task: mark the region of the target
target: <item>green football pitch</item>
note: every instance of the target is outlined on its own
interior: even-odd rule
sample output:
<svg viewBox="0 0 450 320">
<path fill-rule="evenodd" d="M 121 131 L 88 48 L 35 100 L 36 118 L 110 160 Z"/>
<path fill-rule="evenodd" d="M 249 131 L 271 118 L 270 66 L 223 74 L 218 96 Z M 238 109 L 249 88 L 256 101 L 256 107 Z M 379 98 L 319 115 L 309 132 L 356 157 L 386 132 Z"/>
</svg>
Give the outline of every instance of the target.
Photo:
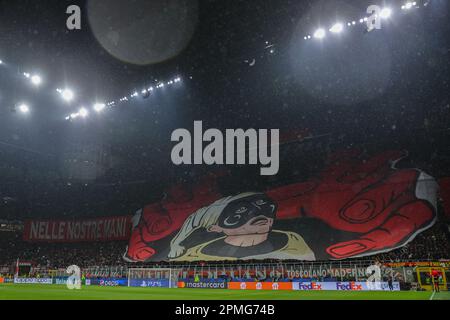
<svg viewBox="0 0 450 320">
<path fill-rule="evenodd" d="M 148 288 L 112 287 L 84 286 L 79 290 L 70 290 L 62 285 L 24 285 L 4 284 L 0 286 L 0 300 L 266 300 L 378 300 L 450 300 L 450 292 L 443 292 L 434 294 L 431 292 L 361 292 L 329 291 L 240 291 L 209 289 L 170 289 Z"/>
</svg>

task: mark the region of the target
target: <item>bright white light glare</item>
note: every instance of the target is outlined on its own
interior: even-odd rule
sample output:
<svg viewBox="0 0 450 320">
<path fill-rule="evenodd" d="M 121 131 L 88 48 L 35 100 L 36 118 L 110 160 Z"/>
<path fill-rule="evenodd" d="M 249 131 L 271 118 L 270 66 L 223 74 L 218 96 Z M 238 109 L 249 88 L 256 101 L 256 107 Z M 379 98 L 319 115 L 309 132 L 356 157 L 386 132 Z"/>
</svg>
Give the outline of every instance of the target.
<svg viewBox="0 0 450 320">
<path fill-rule="evenodd" d="M 330 32 L 334 33 L 338 33 L 342 32 L 343 28 L 343 27 L 342 23 L 337 23 L 330 28 Z"/>
<path fill-rule="evenodd" d="M 39 86 L 41 84 L 42 80 L 40 76 L 38 75 L 34 75 L 31 77 L 31 81 L 34 85 Z"/>
<path fill-rule="evenodd" d="M 69 89 L 65 89 L 61 91 L 58 92 L 60 92 L 63 99 L 67 101 L 71 101 L 74 97 L 74 93 Z"/>
<path fill-rule="evenodd" d="M 0 65 L 4 63 L 2 62 L 4 61 L 0 60 Z"/>
<path fill-rule="evenodd" d="M 97 112 L 100 112 L 104 110 L 105 106 L 105 104 L 101 103 L 96 103 L 93 108 L 95 108 L 93 109 Z"/>
<path fill-rule="evenodd" d="M 406 4 L 401 7 L 401 8 L 405 10 L 405 9 L 407 10 L 412 8 L 414 4 L 411 2 L 407 2 Z"/>
<path fill-rule="evenodd" d="M 30 109 L 29 109 L 28 105 L 24 104 L 20 104 L 18 108 L 21 113 L 28 113 Z"/>
<path fill-rule="evenodd" d="M 392 13 L 392 10 L 389 8 L 383 8 L 380 13 L 380 17 L 384 19 L 386 19 L 390 17 Z"/>
<path fill-rule="evenodd" d="M 325 30 L 323 29 L 320 29 L 316 30 L 314 34 L 314 38 L 321 39 L 325 37 Z"/>
<path fill-rule="evenodd" d="M 81 108 L 80 109 L 78 113 L 80 116 L 84 118 L 88 116 L 89 113 L 87 109 L 83 107 Z"/>
<path fill-rule="evenodd" d="M 352 25 L 356 25 L 356 21 L 352 21 Z"/>
<path fill-rule="evenodd" d="M 74 119 L 78 117 L 80 115 L 77 113 L 72 113 L 70 116 L 71 119 Z"/>
<path fill-rule="evenodd" d="M 364 19 L 360 19 L 359 22 L 362 23 L 364 22 Z"/>
</svg>

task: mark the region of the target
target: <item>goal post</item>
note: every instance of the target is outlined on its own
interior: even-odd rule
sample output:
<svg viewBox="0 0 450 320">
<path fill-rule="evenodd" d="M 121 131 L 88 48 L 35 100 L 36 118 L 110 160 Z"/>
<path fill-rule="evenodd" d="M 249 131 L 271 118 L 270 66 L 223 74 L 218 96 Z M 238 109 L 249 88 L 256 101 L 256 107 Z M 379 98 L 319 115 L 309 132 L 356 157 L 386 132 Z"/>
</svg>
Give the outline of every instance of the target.
<svg viewBox="0 0 450 320">
<path fill-rule="evenodd" d="M 165 268 L 128 268 L 128 287 L 156 287 L 177 288 L 178 279 L 181 269 Z"/>
</svg>

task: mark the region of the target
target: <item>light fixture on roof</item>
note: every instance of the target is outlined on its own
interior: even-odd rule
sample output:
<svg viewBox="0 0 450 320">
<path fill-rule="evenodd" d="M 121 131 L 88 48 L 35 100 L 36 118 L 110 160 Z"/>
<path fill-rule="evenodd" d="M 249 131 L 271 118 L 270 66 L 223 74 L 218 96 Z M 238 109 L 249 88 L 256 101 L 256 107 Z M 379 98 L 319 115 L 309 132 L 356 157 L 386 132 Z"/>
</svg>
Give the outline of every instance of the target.
<svg viewBox="0 0 450 320">
<path fill-rule="evenodd" d="M 331 27 L 329 31 L 333 33 L 339 33 L 343 31 L 343 27 L 342 23 L 337 23 L 335 24 Z"/>
<path fill-rule="evenodd" d="M 38 75 L 34 75 L 31 77 L 31 81 L 33 85 L 38 86 L 42 83 L 42 80 L 40 76 Z"/>
<path fill-rule="evenodd" d="M 89 113 L 87 109 L 83 107 L 81 107 L 78 113 L 80 116 L 84 118 L 88 116 Z"/>
<path fill-rule="evenodd" d="M 23 103 L 18 106 L 18 110 L 22 113 L 27 114 L 25 113 L 29 113 L 30 110 L 28 105 Z"/>
<path fill-rule="evenodd" d="M 416 3 L 414 1 L 414 3 L 412 2 L 408 2 L 400 8 L 403 10 L 408 10 L 412 8 Z"/>
<path fill-rule="evenodd" d="M 319 39 L 320 39 L 324 38 L 326 33 L 324 29 L 320 28 L 321 29 L 316 30 L 314 34 L 314 38 Z"/>
<path fill-rule="evenodd" d="M 104 110 L 105 106 L 105 104 L 103 103 L 98 103 L 94 104 L 94 107 L 93 107 L 95 111 L 99 113 L 100 112 Z"/>
<path fill-rule="evenodd" d="M 388 19 L 391 15 L 392 14 L 392 10 L 389 8 L 383 8 L 380 13 L 380 17 L 384 19 Z"/>
<path fill-rule="evenodd" d="M 74 96 L 74 94 L 72 90 L 68 89 L 63 89 L 65 90 L 59 89 L 57 89 L 57 92 L 61 94 L 61 96 L 65 101 L 69 101 L 73 100 Z"/>
</svg>

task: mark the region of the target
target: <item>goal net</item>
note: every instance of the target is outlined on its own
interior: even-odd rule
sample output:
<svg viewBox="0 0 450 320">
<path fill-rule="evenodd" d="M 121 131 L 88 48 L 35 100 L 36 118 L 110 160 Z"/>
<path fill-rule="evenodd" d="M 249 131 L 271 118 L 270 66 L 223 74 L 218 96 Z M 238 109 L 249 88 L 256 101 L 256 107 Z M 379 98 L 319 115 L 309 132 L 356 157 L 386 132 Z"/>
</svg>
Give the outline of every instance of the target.
<svg viewBox="0 0 450 320">
<path fill-rule="evenodd" d="M 128 268 L 128 287 L 158 287 L 173 288 L 177 288 L 178 280 L 181 269 L 163 268 Z"/>
</svg>

